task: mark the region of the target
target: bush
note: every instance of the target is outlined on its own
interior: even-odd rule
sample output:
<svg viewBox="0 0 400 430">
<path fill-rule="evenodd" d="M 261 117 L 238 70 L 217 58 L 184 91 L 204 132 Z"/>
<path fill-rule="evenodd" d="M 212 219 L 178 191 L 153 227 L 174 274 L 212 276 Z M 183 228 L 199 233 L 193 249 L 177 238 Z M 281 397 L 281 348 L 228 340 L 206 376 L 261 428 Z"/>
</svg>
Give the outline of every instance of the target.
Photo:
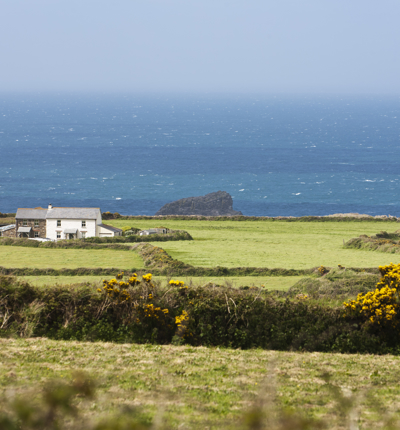
<svg viewBox="0 0 400 430">
<path fill-rule="evenodd" d="M 213 288 L 207 286 L 190 288 L 177 281 L 171 281 L 169 289 L 164 289 L 152 281 L 150 273 L 140 279 L 136 274 L 124 278 L 122 274 L 104 283 L 100 291 L 88 286 L 78 289 L 71 289 L 67 287 L 55 287 L 44 290 L 30 286 L 11 277 L 0 277 L 1 336 L 41 336 L 58 339 L 169 344 L 178 342 L 198 346 L 219 346 L 237 348 L 264 348 L 268 349 L 359 353 L 400 353 L 400 341 L 391 330 L 383 328 L 380 332 L 365 330 L 362 315 L 344 312 L 341 308 L 332 308 L 311 304 L 306 300 L 275 300 L 269 294 L 256 290 L 237 290 L 226 287 Z"/>
<path fill-rule="evenodd" d="M 380 281 L 376 284 L 376 289 L 365 294 L 359 293 L 356 299 L 344 304 L 346 310 L 346 314 L 353 317 L 359 318 L 366 329 L 372 329 L 378 332 L 387 332 L 397 328 L 400 318 L 400 264 L 396 265 L 392 263 L 389 265 L 379 267 L 382 277 Z"/>
<path fill-rule="evenodd" d="M 332 269 L 322 277 L 314 278 L 305 278 L 300 280 L 287 291 L 287 296 L 292 298 L 304 293 L 310 298 L 317 300 L 324 299 L 348 299 L 352 297 L 356 297 L 358 293 L 366 293 L 374 289 L 379 279 L 379 275 L 374 273 L 366 272 L 356 272 L 352 270 L 341 268 L 336 269 Z"/>
<path fill-rule="evenodd" d="M 383 231 L 373 236 L 361 235 L 359 237 L 350 239 L 349 241 L 344 244 L 344 248 L 355 249 L 373 250 L 375 251 L 391 253 L 400 253 L 400 232 L 389 233 L 385 231 Z"/>
</svg>

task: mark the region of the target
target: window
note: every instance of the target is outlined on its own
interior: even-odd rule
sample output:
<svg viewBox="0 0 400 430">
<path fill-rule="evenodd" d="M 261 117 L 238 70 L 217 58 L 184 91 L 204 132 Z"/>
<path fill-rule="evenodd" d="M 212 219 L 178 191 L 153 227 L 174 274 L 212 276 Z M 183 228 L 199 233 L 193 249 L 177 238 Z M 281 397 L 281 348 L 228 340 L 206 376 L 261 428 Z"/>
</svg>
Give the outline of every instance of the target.
<svg viewBox="0 0 400 430">
<path fill-rule="evenodd" d="M 59 239 L 61 238 L 61 232 L 57 232 L 57 237 L 56 235 L 57 239 Z"/>
<path fill-rule="evenodd" d="M 84 219 L 82 222 L 82 228 L 86 228 L 86 222 Z"/>
<path fill-rule="evenodd" d="M 61 220 L 57 220 L 57 227 L 61 227 Z"/>
<path fill-rule="evenodd" d="M 84 240 L 86 236 L 86 232 L 81 232 L 81 235 Z"/>
<path fill-rule="evenodd" d="M 27 226 L 27 220 L 23 220 L 22 224 L 23 226 Z"/>
<path fill-rule="evenodd" d="M 39 232 L 35 231 L 34 233 L 34 237 L 36 238 L 39 237 Z"/>
<path fill-rule="evenodd" d="M 39 220 L 34 220 L 34 225 L 35 227 L 39 227 Z"/>
</svg>

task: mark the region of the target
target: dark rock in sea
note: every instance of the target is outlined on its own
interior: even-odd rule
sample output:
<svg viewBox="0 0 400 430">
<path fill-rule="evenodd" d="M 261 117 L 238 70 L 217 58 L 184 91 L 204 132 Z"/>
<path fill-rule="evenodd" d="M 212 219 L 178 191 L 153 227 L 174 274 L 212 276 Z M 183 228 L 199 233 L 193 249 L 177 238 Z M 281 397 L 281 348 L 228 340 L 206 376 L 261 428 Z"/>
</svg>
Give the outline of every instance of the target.
<svg viewBox="0 0 400 430">
<path fill-rule="evenodd" d="M 241 211 L 236 211 L 232 209 L 233 201 L 231 195 L 224 191 L 220 191 L 211 193 L 204 196 L 184 198 L 164 205 L 155 215 L 192 215 L 215 216 L 233 216 L 242 215 Z"/>
</svg>

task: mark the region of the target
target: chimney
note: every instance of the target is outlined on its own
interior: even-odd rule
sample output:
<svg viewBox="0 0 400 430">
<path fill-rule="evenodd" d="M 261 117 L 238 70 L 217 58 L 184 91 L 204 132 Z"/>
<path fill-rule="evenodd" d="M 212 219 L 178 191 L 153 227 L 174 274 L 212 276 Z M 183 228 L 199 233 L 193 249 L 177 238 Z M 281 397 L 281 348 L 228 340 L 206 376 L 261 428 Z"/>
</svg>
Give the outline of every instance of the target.
<svg viewBox="0 0 400 430">
<path fill-rule="evenodd" d="M 48 210 L 51 210 L 53 207 L 51 203 L 48 205 Z"/>
</svg>

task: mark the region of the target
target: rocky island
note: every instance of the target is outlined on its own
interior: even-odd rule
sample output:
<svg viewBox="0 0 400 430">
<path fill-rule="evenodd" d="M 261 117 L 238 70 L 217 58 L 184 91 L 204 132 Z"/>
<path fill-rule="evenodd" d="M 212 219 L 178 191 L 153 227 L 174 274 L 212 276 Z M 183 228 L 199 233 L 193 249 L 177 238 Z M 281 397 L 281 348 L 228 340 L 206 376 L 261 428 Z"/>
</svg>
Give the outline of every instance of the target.
<svg viewBox="0 0 400 430">
<path fill-rule="evenodd" d="M 224 191 L 220 191 L 216 192 L 210 193 L 204 196 L 184 198 L 164 205 L 155 215 L 192 215 L 215 216 L 235 216 L 243 214 L 239 211 L 232 210 L 233 202 L 231 195 Z"/>
</svg>

